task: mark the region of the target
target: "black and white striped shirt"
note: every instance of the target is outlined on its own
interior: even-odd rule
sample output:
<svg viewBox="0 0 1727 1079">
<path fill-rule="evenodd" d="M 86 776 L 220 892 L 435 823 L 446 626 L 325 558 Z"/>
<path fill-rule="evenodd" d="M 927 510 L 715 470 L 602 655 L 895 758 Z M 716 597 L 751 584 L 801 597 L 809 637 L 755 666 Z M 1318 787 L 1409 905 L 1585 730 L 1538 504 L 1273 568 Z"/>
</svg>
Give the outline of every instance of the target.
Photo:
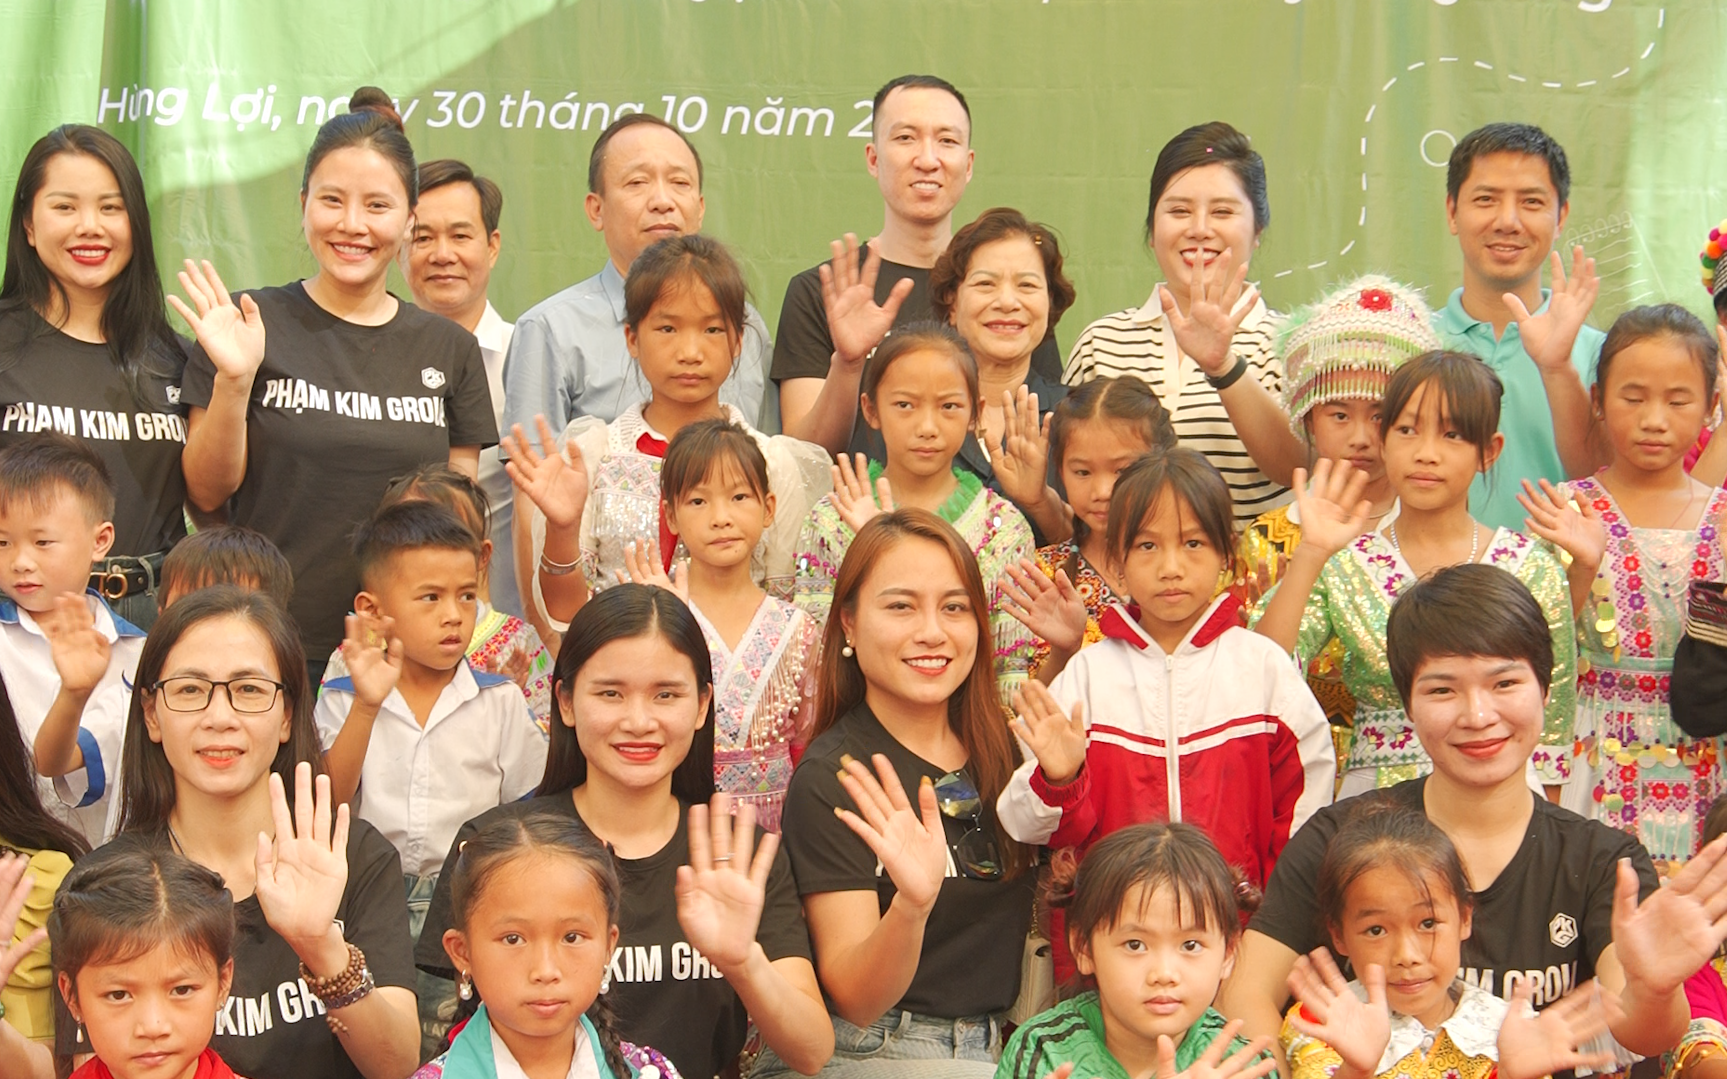
<svg viewBox="0 0 1727 1079">
<path fill-rule="evenodd" d="M 1062 380 L 1071 387 L 1096 378 L 1130 375 L 1148 382 L 1171 415 L 1173 427 L 1182 445 L 1203 453 L 1224 477 L 1232 492 L 1237 527 L 1244 527 L 1261 514 L 1289 502 L 1289 491 L 1264 475 L 1249 456 L 1216 390 L 1207 382 L 1198 363 L 1181 352 L 1167 324 L 1155 291 L 1145 305 L 1104 316 L 1090 323 L 1075 341 Z M 1278 317 L 1258 297 L 1233 339 L 1232 351 L 1248 360 L 1248 373 L 1274 395 L 1280 395 L 1284 369 L 1273 348 Z"/>
</svg>

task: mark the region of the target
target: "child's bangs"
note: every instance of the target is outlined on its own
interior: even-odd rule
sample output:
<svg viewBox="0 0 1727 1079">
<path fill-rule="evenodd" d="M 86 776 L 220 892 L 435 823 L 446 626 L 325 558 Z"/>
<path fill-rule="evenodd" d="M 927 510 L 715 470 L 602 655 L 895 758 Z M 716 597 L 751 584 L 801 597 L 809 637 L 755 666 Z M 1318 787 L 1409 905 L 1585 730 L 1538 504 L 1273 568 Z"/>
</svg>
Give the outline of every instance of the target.
<svg viewBox="0 0 1727 1079">
<path fill-rule="evenodd" d="M 1231 936 L 1235 915 L 1212 890 L 1203 887 L 1204 878 L 1192 879 L 1166 865 L 1146 866 L 1144 871 L 1131 880 L 1116 913 L 1104 928 L 1113 929 L 1127 919 L 1129 901 L 1135 886 L 1140 887 L 1138 909 L 1132 913 L 1142 925 L 1151 921 L 1152 905 L 1160 894 L 1168 894 L 1174 898 L 1179 928 L 1191 927 Z"/>
</svg>

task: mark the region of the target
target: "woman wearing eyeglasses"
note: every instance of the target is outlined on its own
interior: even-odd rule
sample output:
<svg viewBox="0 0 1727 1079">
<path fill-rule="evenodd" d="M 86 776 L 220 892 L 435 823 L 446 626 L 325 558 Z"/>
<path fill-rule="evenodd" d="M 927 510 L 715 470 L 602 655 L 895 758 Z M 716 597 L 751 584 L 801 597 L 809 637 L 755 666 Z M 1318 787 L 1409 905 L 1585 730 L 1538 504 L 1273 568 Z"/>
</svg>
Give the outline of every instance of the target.
<svg viewBox="0 0 1727 1079">
<path fill-rule="evenodd" d="M 332 811 L 299 638 L 291 620 L 266 595 L 219 585 L 182 598 L 162 614 L 142 649 L 124 747 L 119 836 L 86 858 L 93 862 L 134 845 L 170 847 L 221 875 L 234 898 L 237 927 L 231 997 L 218 1018 L 212 1046 L 237 1073 L 256 1079 L 402 1079 L 419 1063 L 414 972 L 399 858 L 390 843 L 363 821 L 349 819 L 347 805 Z M 57 1031 L 57 1050 L 68 1055 L 90 1051 L 69 1023 Z M 295 787 L 292 814 L 284 789 Z"/>
<path fill-rule="evenodd" d="M 834 1016 L 836 1050 L 825 1076 L 914 1074 L 921 1079 L 991 1076 L 1000 1046 L 999 1015 L 1013 1003 L 1019 989 L 1021 948 L 1033 909 L 1033 848 L 1010 842 L 995 822 L 994 805 L 1020 759 L 998 696 L 986 591 L 974 558 L 952 526 L 923 510 L 904 509 L 876 516 L 853 539 L 838 573 L 825 638 L 812 739 L 789 785 L 782 822 L 817 959 L 817 972 Z M 778 1067 L 765 1053 L 757 1077 Z"/>
</svg>

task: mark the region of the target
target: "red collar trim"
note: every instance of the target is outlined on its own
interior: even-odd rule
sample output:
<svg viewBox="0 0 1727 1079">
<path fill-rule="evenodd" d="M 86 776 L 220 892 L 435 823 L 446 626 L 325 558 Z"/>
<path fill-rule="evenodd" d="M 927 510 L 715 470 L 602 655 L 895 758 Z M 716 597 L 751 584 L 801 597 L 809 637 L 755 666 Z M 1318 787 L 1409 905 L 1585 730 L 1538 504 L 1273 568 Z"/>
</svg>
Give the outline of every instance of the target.
<svg viewBox="0 0 1727 1079">
<path fill-rule="evenodd" d="M 1126 641 L 1141 650 L 1148 650 L 1155 642 L 1145 633 L 1138 620 L 1140 612 L 1138 605 L 1114 603 L 1105 608 L 1098 618 L 1099 627 L 1106 638 Z M 1203 648 L 1214 642 L 1228 629 L 1239 624 L 1240 598 L 1232 592 L 1226 594 L 1218 601 L 1205 619 L 1191 633 L 1189 640 L 1195 648 Z"/>
</svg>

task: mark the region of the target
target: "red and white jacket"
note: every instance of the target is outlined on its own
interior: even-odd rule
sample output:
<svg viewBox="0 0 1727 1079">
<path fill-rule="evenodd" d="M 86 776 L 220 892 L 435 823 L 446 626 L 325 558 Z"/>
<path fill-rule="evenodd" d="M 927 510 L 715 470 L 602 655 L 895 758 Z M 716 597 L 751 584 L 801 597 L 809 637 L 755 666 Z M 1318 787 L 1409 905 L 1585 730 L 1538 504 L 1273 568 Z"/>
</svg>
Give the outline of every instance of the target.
<svg viewBox="0 0 1727 1079">
<path fill-rule="evenodd" d="M 1049 688 L 1065 710 L 1082 701 L 1089 738 L 1085 763 L 1075 779 L 1060 788 L 1048 783 L 1030 752 L 997 801 L 998 817 L 1006 833 L 1019 842 L 1085 849 L 1116 829 L 1148 821 L 1184 821 L 1204 829 L 1226 858 L 1262 888 L 1288 839 L 1315 811 L 1333 800 L 1336 761 L 1328 720 L 1290 656 L 1267 638 L 1239 627 L 1239 598 L 1225 593 L 1170 655 L 1141 629 L 1134 610 L 1117 604 L 1104 609 L 1098 621 L 1105 639 L 1078 652 Z"/>
</svg>

